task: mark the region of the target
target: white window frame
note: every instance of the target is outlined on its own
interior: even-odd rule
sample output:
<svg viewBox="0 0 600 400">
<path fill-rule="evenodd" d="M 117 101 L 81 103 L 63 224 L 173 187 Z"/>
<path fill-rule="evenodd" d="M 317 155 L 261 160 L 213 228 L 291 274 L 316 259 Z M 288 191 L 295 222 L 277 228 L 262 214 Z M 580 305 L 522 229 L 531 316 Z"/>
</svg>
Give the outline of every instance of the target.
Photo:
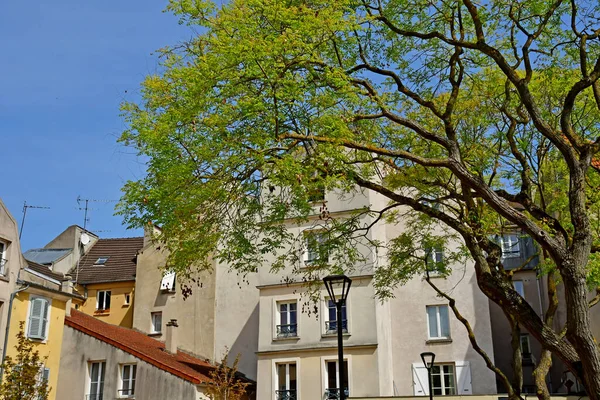
<svg viewBox="0 0 600 400">
<path fill-rule="evenodd" d="M 92 383 L 92 370 L 94 364 L 99 364 L 99 375 L 97 383 L 99 387 L 101 382 L 103 383 L 101 389 L 100 394 L 101 392 L 104 398 L 104 382 L 106 374 L 106 360 L 89 360 L 88 363 L 88 369 L 86 391 L 86 396 L 90 395 L 90 400 L 97 400 L 92 398 L 91 399 Z"/>
<path fill-rule="evenodd" d="M 321 303 L 321 312 L 322 318 L 319 318 L 323 321 L 322 324 L 322 337 L 334 336 L 337 335 L 337 331 L 333 332 L 327 330 L 327 323 L 331 321 L 329 317 L 329 301 L 332 299 L 327 295 L 325 295 Z M 351 297 L 349 295 L 344 305 L 346 310 L 346 323 L 347 331 L 342 333 L 349 336 L 352 331 L 350 312 L 351 305 L 350 302 Z M 342 294 L 335 292 L 336 296 Z"/>
<path fill-rule="evenodd" d="M 513 287 L 518 294 L 522 297 L 525 298 L 525 294 L 524 281 L 522 280 L 514 280 L 513 283 Z"/>
<path fill-rule="evenodd" d="M 500 243 L 502 251 L 502 258 L 515 258 L 520 257 L 521 253 L 519 235 L 515 233 L 507 233 L 500 236 Z M 513 236 L 517 240 L 515 241 L 512 240 Z"/>
<path fill-rule="evenodd" d="M 156 312 L 151 312 L 151 333 L 154 334 L 162 334 L 162 311 L 154 311 Z M 160 330 L 155 330 L 155 323 L 154 318 L 156 315 L 160 315 L 161 322 L 160 325 Z"/>
<path fill-rule="evenodd" d="M 336 362 L 336 383 L 339 389 L 340 384 L 339 369 L 338 358 L 335 356 L 321 356 L 322 382 L 322 388 L 321 393 L 325 394 L 328 387 L 328 375 L 327 362 Z M 353 392 L 352 355 L 348 354 L 349 355 L 344 355 L 344 359 L 347 363 L 348 369 L 348 376 L 346 377 L 348 385 L 348 395 L 351 395 Z"/>
<path fill-rule="evenodd" d="M 428 340 L 446 340 L 451 339 L 451 332 L 450 313 L 449 306 L 445 304 L 439 305 L 427 305 L 426 308 L 427 334 Z M 427 311 L 430 308 L 436 308 L 436 320 L 438 333 L 440 336 L 434 337 L 430 336 L 431 332 L 429 318 L 429 314 Z M 446 307 L 448 314 L 448 336 L 441 336 L 442 333 L 441 325 L 440 308 L 442 307 Z"/>
<path fill-rule="evenodd" d="M 126 363 L 119 365 L 119 370 L 120 388 L 118 392 L 118 398 L 134 398 L 135 394 L 136 383 L 137 377 L 137 363 Z M 123 394 L 125 380 L 129 382 L 130 388 L 131 394 L 126 394 L 128 395 Z M 129 375 L 126 380 L 124 375 L 126 366 L 130 367 L 129 370 Z M 136 371 L 134 379 L 133 377 L 133 373 L 134 369 Z"/>
<path fill-rule="evenodd" d="M 425 248 L 426 264 L 427 271 L 431 277 L 442 276 L 441 272 L 435 268 L 438 263 L 443 263 L 445 256 L 443 247 L 439 246 L 434 247 Z"/>
<path fill-rule="evenodd" d="M 6 256 L 8 245 L 8 243 L 3 240 L 0 240 L 0 244 L 2 248 L 0 252 L 0 275 L 5 276 L 6 274 L 6 265 L 8 260 L 7 260 Z"/>
<path fill-rule="evenodd" d="M 442 394 L 437 394 L 433 393 L 434 396 L 455 395 L 459 392 L 457 375 L 457 371 L 455 363 L 451 363 L 445 362 L 447 363 L 434 363 L 434 367 L 440 367 L 440 377 Z M 444 375 L 443 368 L 445 366 L 452 366 L 452 374 L 454 386 L 453 385 L 454 393 L 446 393 L 446 389 L 451 389 L 445 387 L 445 380 L 443 379 Z M 433 377 L 434 373 L 432 368 L 431 374 L 432 376 L 432 386 L 431 390 L 434 391 L 433 382 Z"/>
<path fill-rule="evenodd" d="M 297 299 L 288 299 L 276 301 L 276 318 L 275 337 L 280 339 L 283 338 L 298 338 L 299 334 L 298 330 L 299 326 L 299 316 L 298 303 Z M 295 314 L 296 312 L 296 334 L 292 335 L 284 336 L 286 335 L 279 336 L 277 330 L 277 326 L 282 325 L 281 310 L 281 305 L 285 305 L 284 304 L 288 306 L 286 311 L 287 317 L 288 325 L 292 325 L 290 323 L 291 318 L 290 317 L 290 305 L 295 305 L 296 307 Z"/>
<path fill-rule="evenodd" d="M 296 398 L 299 399 L 301 398 L 301 377 L 300 368 L 301 366 L 299 357 L 294 357 L 290 358 L 286 358 L 272 359 L 272 399 L 277 400 L 276 390 L 279 390 L 278 385 L 278 368 L 277 368 L 279 364 L 290 364 L 294 363 L 296 366 L 296 387 L 297 385 L 296 394 Z"/>
<path fill-rule="evenodd" d="M 110 258 L 110 256 L 99 256 L 94 263 L 94 265 L 97 265 L 102 266 L 106 264 Z M 101 260 L 103 260 L 102 262 L 98 262 Z"/>
<path fill-rule="evenodd" d="M 107 292 L 109 298 L 112 297 L 112 291 L 110 290 L 97 290 L 96 293 L 96 311 L 105 311 L 110 310 L 110 307 L 106 308 L 106 304 Z M 101 306 L 100 302 L 100 298 L 99 294 L 104 293 L 102 308 Z M 112 299 L 108 302 L 111 303 Z"/>
<path fill-rule="evenodd" d="M 51 321 L 52 301 L 53 299 L 37 295 L 29 295 L 29 303 L 26 320 L 27 322 L 25 329 L 26 337 L 31 340 L 42 341 L 42 343 L 46 343 L 48 339 L 50 322 Z M 48 304 L 48 312 L 46 316 L 46 327 L 43 333 L 43 337 L 33 337 L 29 335 L 29 327 L 30 321 L 31 311 L 33 304 L 33 299 L 40 299 L 46 301 Z"/>
<path fill-rule="evenodd" d="M 124 296 L 124 306 L 129 306 L 131 303 L 131 293 L 125 293 Z"/>
<path fill-rule="evenodd" d="M 303 259 L 304 265 L 309 266 L 316 262 L 318 258 L 318 253 L 316 258 L 310 258 L 311 253 L 310 248 L 310 241 L 311 237 L 315 237 L 319 248 L 324 240 L 326 231 L 321 230 L 317 229 L 315 230 L 308 230 L 304 232 L 303 251 Z M 328 252 L 326 261 L 324 262 L 329 263 L 329 254 Z"/>
</svg>

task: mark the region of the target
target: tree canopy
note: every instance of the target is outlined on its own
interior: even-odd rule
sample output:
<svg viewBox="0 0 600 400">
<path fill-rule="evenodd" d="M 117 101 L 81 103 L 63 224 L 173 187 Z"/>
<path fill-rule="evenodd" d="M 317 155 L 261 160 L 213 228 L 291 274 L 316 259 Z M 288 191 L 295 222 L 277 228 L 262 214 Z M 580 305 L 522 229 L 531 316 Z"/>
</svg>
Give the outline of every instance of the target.
<svg viewBox="0 0 600 400">
<path fill-rule="evenodd" d="M 600 6 L 596 1 L 492 0 L 486 2 L 411 0 L 233 0 L 223 5 L 199 0 L 172 0 L 167 8 L 198 33 L 189 41 L 161 50 L 163 71 L 145 78 L 141 103 L 124 103 L 123 111 L 128 127 L 120 139 L 147 160 L 147 176 L 126 184 L 119 211 L 132 227 L 153 223 L 163 227 L 162 239 L 170 251 L 169 266 L 185 275 L 191 267 L 208 268 L 202 261 L 213 257 L 244 273 L 263 268 L 268 254 L 278 254 L 275 262 L 265 266 L 277 271 L 295 260 L 296 252 L 281 252 L 298 241 L 283 222 L 291 219 L 306 220 L 315 210 L 310 194 L 323 189 L 351 194 L 370 189 L 387 199 L 385 207 L 366 206 L 349 218 L 338 219 L 324 216 L 327 248 L 339 256 L 318 264 L 310 273 L 337 271 L 362 257 L 356 248 L 377 220 L 402 221 L 411 231 L 384 245 L 370 239 L 367 244 L 386 252 L 388 262 L 376 271 L 376 286 L 381 297 L 390 296 L 394 287 L 423 272 L 422 251 L 458 239 L 463 245 L 448 260 L 472 259 L 480 289 L 583 381 L 592 399 L 600 398 L 600 353 L 590 326 L 588 294 L 600 285 L 600 268 L 595 251 L 599 250 L 600 126 Z M 492 236 L 507 230 L 517 230 L 533 238 L 543 258 L 544 271 L 563 285 L 568 320 L 563 330 L 554 328 L 551 318 L 540 317 L 513 289 L 510 276 L 502 266 L 501 249 Z M 439 267 L 450 273 L 451 263 Z"/>
</svg>

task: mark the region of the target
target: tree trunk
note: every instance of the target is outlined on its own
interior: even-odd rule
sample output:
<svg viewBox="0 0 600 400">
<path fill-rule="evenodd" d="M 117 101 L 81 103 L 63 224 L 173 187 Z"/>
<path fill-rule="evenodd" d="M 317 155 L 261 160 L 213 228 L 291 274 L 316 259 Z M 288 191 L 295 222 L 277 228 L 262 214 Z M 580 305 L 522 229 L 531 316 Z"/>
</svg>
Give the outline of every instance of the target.
<svg viewBox="0 0 600 400">
<path fill-rule="evenodd" d="M 537 366 L 534 370 L 533 375 L 536 386 L 536 394 L 539 400 L 549 400 L 551 399 L 549 390 L 548 389 L 546 381 L 546 377 L 552 365 L 552 354 L 549 350 L 543 349 L 540 358 L 539 362 Z"/>
<path fill-rule="evenodd" d="M 511 345 L 513 357 L 512 358 L 513 375 L 512 384 L 515 391 L 518 396 L 522 393 L 523 383 L 522 355 L 520 344 L 520 337 L 521 333 L 518 322 L 513 318 L 511 316 L 507 315 L 509 319 L 511 327 Z"/>
</svg>

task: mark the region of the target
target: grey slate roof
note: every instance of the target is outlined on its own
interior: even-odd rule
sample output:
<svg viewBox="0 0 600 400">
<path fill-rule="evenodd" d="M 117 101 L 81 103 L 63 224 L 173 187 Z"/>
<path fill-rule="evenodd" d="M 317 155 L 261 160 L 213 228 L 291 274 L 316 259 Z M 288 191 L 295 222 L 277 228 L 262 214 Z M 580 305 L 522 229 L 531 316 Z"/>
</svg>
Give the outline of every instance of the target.
<svg viewBox="0 0 600 400">
<path fill-rule="evenodd" d="M 73 251 L 71 248 L 55 249 L 50 249 L 41 248 L 37 249 L 31 249 L 22 254 L 26 260 L 34 262 L 40 264 L 44 265 L 48 265 L 53 263 L 61 259 Z"/>
<path fill-rule="evenodd" d="M 70 273 L 73 278 L 77 278 L 78 283 L 85 284 L 108 282 L 130 281 L 135 280 L 136 268 L 136 259 L 138 251 L 143 247 L 143 237 L 135 237 L 133 238 L 99 239 L 93 246 L 81 259 L 79 265 L 79 271 L 77 274 L 76 267 Z M 104 264 L 100 265 L 95 264 L 98 258 L 108 257 L 108 259 Z"/>
</svg>

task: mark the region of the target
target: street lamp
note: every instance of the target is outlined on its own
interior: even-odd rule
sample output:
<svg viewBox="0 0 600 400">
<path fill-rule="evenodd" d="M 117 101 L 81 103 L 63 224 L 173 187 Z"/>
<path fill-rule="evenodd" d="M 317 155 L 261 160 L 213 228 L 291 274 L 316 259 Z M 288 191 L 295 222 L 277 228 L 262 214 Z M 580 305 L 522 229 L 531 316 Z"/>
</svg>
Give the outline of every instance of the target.
<svg viewBox="0 0 600 400">
<path fill-rule="evenodd" d="M 434 353 L 430 352 L 424 352 L 420 354 L 420 355 L 425 366 L 428 372 L 428 378 L 429 394 L 430 400 L 433 400 L 432 385 L 432 369 L 434 365 L 435 355 Z"/>
<path fill-rule="evenodd" d="M 337 313 L 337 319 L 336 323 L 338 343 L 338 356 L 339 382 L 340 386 L 339 391 L 339 400 L 345 400 L 346 396 L 345 391 L 346 382 L 345 371 L 343 367 L 344 363 L 343 350 L 343 338 L 342 334 L 343 330 L 342 312 L 342 308 L 346 301 L 352 283 L 351 279 L 344 275 L 330 275 L 322 279 L 328 292 L 331 301 L 335 304 Z"/>
</svg>

